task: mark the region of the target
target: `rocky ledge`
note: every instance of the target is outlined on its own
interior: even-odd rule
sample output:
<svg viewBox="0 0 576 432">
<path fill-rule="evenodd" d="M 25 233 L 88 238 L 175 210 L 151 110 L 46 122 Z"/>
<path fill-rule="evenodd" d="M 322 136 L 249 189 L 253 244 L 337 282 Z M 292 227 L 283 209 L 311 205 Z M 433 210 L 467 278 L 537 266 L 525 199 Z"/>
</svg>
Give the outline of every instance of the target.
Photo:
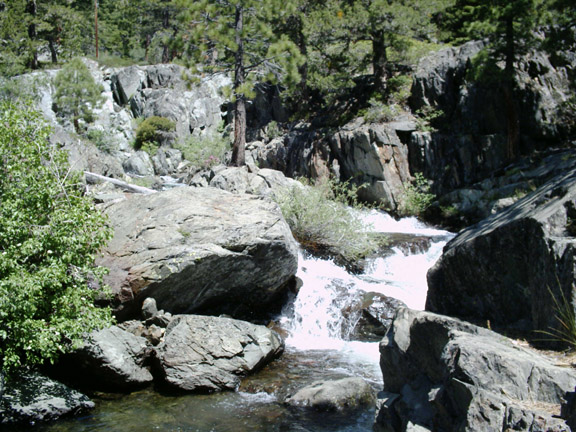
<svg viewBox="0 0 576 432">
<path fill-rule="evenodd" d="M 376 431 L 508 431 L 570 431 L 564 419 L 560 418 L 560 407 L 576 386 L 576 372 L 571 368 L 557 366 L 548 359 L 492 331 L 455 319 L 426 312 L 419 312 L 404 308 L 399 310 L 391 328 L 380 345 L 384 390 L 379 396 Z"/>
</svg>

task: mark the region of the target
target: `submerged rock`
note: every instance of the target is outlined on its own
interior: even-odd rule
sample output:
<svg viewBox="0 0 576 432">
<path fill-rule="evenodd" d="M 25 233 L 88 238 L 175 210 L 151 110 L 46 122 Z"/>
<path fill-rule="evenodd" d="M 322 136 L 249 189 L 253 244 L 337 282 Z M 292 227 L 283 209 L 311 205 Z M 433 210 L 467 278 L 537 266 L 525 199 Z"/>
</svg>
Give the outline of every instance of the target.
<svg viewBox="0 0 576 432">
<path fill-rule="evenodd" d="M 379 395 L 379 410 L 376 422 L 382 430 L 407 431 L 410 424 L 418 424 L 427 430 L 440 431 L 518 430 L 522 431 L 545 430 L 568 430 L 564 421 L 555 417 L 567 392 L 573 391 L 576 383 L 576 373 L 573 369 L 556 366 L 548 359 L 530 350 L 521 347 L 501 335 L 465 322 L 432 313 L 400 309 L 390 330 L 380 344 L 381 365 L 384 381 L 384 392 Z"/>
<path fill-rule="evenodd" d="M 284 347 L 281 337 L 275 332 L 265 327 L 233 319 L 193 315 L 182 315 L 174 318 L 166 330 L 164 340 L 155 350 L 156 362 L 165 382 L 171 387 L 187 391 L 209 392 L 234 389 L 239 385 L 241 377 L 253 372 L 281 354 Z"/>
<path fill-rule="evenodd" d="M 185 187 L 145 196 L 133 196 L 126 200 L 111 205 L 106 209 L 116 233 L 98 263 L 110 269 L 106 281 L 118 295 L 123 303 L 119 310 L 120 317 L 139 312 L 139 305 L 146 297 L 155 297 L 159 308 L 172 313 L 228 314 L 238 318 L 265 318 L 283 298 L 297 270 L 297 245 L 277 205 L 269 200 L 254 196 L 239 194 L 235 195 L 213 188 L 196 188 Z"/>
<path fill-rule="evenodd" d="M 312 408 L 321 411 L 342 411 L 372 404 L 375 399 L 375 393 L 371 386 L 363 379 L 358 377 L 350 377 L 332 381 L 318 381 L 297 391 L 295 394 L 286 399 L 286 403 L 291 406 Z"/>
<path fill-rule="evenodd" d="M 428 273 L 428 292 L 426 310 L 476 321 L 490 321 L 494 326 L 517 327 L 526 330 L 541 330 L 560 329 L 556 316 L 558 305 L 562 305 L 564 299 L 570 304 L 574 302 L 573 282 L 576 278 L 576 240 L 572 226 L 576 210 L 576 169 L 571 169 L 567 173 L 560 175 L 506 209 L 463 231 L 445 246 L 443 255 Z"/>
<path fill-rule="evenodd" d="M 59 382 L 53 380 L 38 373 L 31 372 L 23 374 L 4 384 L 4 382 L 0 402 L 0 424 L 22 423 L 31 425 L 43 421 L 49 421 L 68 416 L 78 415 L 94 408 L 94 404 L 87 396 L 76 391 Z"/>
</svg>

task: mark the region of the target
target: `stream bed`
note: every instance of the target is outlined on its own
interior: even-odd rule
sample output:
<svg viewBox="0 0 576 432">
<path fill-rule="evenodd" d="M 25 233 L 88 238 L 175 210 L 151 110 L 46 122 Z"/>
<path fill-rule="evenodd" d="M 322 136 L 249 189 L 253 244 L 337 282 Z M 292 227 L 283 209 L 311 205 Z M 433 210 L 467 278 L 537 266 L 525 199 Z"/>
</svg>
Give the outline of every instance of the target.
<svg viewBox="0 0 576 432">
<path fill-rule="evenodd" d="M 336 379 L 352 376 L 361 376 L 378 390 L 383 386 L 379 363 L 378 342 L 362 342 L 346 340 L 352 322 L 342 317 L 342 310 L 363 292 L 375 292 L 399 299 L 413 309 L 423 309 L 426 295 L 426 272 L 440 256 L 443 246 L 454 235 L 425 226 L 413 218 L 397 221 L 384 213 L 372 211 L 363 214 L 363 218 L 370 224 L 374 232 L 385 233 L 390 239 L 390 246 L 382 256 L 369 260 L 362 275 L 350 274 L 330 261 L 300 254 L 298 276 L 303 283 L 296 297 L 287 305 L 278 321 L 286 339 L 286 349 L 283 356 L 256 374 L 245 379 L 238 391 L 204 395 L 164 395 L 148 389 L 125 395 L 108 395 L 94 398 L 98 407 L 86 416 L 38 426 L 33 429 L 40 432 L 136 432 L 159 431 L 182 432 L 283 431 L 338 432 L 371 431 L 374 420 L 374 408 L 345 414 L 321 413 L 287 407 L 282 402 L 286 396 L 316 380 Z"/>
</svg>

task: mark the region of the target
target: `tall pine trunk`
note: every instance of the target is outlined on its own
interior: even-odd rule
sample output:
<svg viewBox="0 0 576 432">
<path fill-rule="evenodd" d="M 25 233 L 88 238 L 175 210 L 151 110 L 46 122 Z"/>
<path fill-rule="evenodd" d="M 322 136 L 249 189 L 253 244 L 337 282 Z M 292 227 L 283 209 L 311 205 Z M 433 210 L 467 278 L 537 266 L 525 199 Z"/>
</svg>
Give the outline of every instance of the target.
<svg viewBox="0 0 576 432">
<path fill-rule="evenodd" d="M 36 45 L 37 35 L 37 27 L 35 22 L 37 15 L 37 7 L 36 0 L 31 0 L 27 2 L 26 12 L 31 15 L 31 22 L 28 27 L 28 35 L 30 40 L 30 44 L 31 56 L 29 62 L 29 67 L 34 70 L 39 69 L 39 65 L 37 49 Z"/>
<path fill-rule="evenodd" d="M 386 89 L 386 85 L 387 75 L 386 71 L 387 61 L 387 49 L 383 30 L 379 30 L 372 33 L 372 51 L 373 49 L 372 57 L 374 81 L 374 88 L 376 92 L 383 93 Z"/>
<path fill-rule="evenodd" d="M 237 5 L 235 15 L 235 41 L 237 45 L 237 50 L 235 56 L 234 89 L 236 97 L 234 115 L 234 138 L 231 164 L 234 166 L 245 166 L 246 123 L 246 100 L 245 95 L 240 92 L 245 79 L 244 61 L 243 30 L 243 5 Z"/>
<path fill-rule="evenodd" d="M 512 17 L 505 17 L 505 64 L 503 88 L 503 92 L 505 103 L 507 126 L 507 156 L 510 161 L 519 156 L 519 116 L 514 95 L 515 83 L 514 75 L 515 49 L 515 37 Z"/>
</svg>

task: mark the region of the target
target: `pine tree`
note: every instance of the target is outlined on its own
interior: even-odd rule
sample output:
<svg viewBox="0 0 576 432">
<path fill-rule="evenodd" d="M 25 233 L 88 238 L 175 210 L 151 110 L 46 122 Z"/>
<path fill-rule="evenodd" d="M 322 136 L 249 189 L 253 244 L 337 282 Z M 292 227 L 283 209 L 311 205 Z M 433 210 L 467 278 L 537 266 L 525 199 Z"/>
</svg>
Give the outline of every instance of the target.
<svg viewBox="0 0 576 432">
<path fill-rule="evenodd" d="M 180 0 L 180 4 L 186 8 L 185 19 L 190 31 L 187 42 L 188 52 L 196 59 L 202 59 L 205 66 L 204 71 L 225 70 L 233 72 L 232 96 L 234 103 L 234 135 L 232 165 L 240 166 L 245 164 L 244 150 L 246 139 L 246 102 L 252 96 L 255 83 L 265 81 L 294 83 L 298 81 L 298 66 L 302 63 L 299 48 L 286 37 L 274 33 L 272 24 L 294 13 L 295 0 L 195 0 Z"/>
<path fill-rule="evenodd" d="M 506 110 L 507 132 L 507 152 L 509 160 L 515 158 L 519 152 L 519 125 L 518 110 L 516 106 L 515 89 L 515 66 L 518 56 L 526 52 L 535 42 L 534 31 L 539 22 L 539 17 L 536 0 L 457 0 L 456 4 L 446 12 L 446 27 L 455 31 L 456 40 L 484 38 L 489 41 L 488 52 L 491 56 L 488 60 L 492 62 L 503 61 L 504 67 L 499 75 L 490 79 L 498 79 L 501 88 Z"/>
<path fill-rule="evenodd" d="M 57 112 L 62 116 L 71 117 L 76 131 L 79 131 L 79 120 L 91 121 L 92 117 L 93 109 L 101 105 L 103 99 L 102 94 L 103 88 L 95 82 L 88 68 L 80 58 L 75 58 L 64 66 L 54 79 L 55 91 L 54 100 Z"/>
</svg>

